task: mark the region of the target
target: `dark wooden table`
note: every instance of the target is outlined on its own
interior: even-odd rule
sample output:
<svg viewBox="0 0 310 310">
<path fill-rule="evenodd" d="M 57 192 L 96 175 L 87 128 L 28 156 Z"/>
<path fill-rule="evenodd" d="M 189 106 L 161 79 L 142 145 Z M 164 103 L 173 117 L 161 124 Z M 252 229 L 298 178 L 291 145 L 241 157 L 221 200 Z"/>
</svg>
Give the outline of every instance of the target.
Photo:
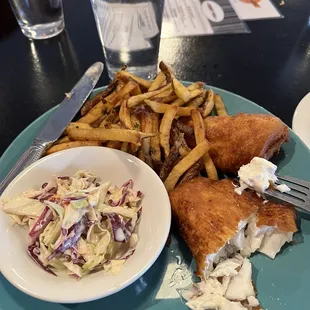
<svg viewBox="0 0 310 310">
<path fill-rule="evenodd" d="M 279 9 L 286 18 L 282 19 L 248 22 L 252 34 L 162 39 L 159 58 L 170 64 L 180 79 L 193 81 L 200 80 L 236 93 L 255 102 L 281 118 L 286 124 L 290 125 L 295 107 L 303 96 L 310 91 L 310 0 L 286 0 L 286 4 Z M 66 25 L 66 31 L 54 38 L 42 41 L 29 41 L 21 32 L 10 9 L 5 1 L 2 1 L 0 13 L 0 150 L 0 156 L 17 135 L 36 118 L 60 102 L 63 98 L 66 91 L 70 90 L 84 72 L 93 62 L 104 59 L 102 49 L 97 32 L 90 1 L 63 0 Z M 108 84 L 108 77 L 105 71 L 98 84 L 99 86 Z"/>
</svg>

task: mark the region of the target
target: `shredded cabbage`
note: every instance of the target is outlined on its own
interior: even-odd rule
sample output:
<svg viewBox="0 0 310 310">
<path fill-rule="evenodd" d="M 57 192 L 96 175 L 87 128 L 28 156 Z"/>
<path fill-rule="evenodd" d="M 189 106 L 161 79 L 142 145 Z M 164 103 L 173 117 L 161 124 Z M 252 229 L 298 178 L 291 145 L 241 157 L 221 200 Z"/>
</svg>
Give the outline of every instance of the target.
<svg viewBox="0 0 310 310">
<path fill-rule="evenodd" d="M 140 205 L 142 197 L 142 192 L 133 190 L 133 181 L 129 180 L 120 187 L 112 186 L 110 181 L 101 184 L 99 179 L 89 171 L 79 170 L 73 176 L 53 177 L 49 182 L 42 184 L 40 189 L 29 189 L 21 195 L 10 200 L 0 200 L 2 210 L 13 218 L 15 223 L 29 227 L 29 240 L 28 253 L 38 265 L 51 274 L 64 270 L 71 276 L 79 279 L 92 272 L 104 270 L 113 274 L 118 274 L 125 262 L 134 252 L 139 239 L 137 233 L 137 227 L 142 209 Z"/>
</svg>

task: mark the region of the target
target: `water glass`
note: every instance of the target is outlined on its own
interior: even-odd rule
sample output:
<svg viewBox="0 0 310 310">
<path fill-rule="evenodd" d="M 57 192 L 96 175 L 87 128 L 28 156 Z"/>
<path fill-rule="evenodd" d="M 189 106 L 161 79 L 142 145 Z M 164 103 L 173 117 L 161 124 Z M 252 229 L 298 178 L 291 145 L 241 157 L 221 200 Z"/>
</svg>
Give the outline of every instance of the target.
<svg viewBox="0 0 310 310">
<path fill-rule="evenodd" d="M 128 66 L 127 71 L 144 78 L 151 78 L 155 76 L 157 71 L 157 64 L 164 4 L 164 0 L 91 0 L 93 10 L 100 39 L 102 44 L 109 76 L 112 80 L 115 72 L 119 71 L 124 64 Z"/>
<path fill-rule="evenodd" d="M 9 0 L 12 9 L 24 35 L 32 39 L 46 39 L 55 36 L 61 32 L 64 28 L 64 22 L 62 4 L 62 0 Z"/>
</svg>

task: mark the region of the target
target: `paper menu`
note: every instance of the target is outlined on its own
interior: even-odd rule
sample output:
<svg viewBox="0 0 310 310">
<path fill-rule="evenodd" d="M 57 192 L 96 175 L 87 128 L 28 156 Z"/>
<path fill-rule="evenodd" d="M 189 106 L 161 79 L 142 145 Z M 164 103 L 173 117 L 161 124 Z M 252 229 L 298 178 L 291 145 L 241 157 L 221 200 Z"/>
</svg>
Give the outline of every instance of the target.
<svg viewBox="0 0 310 310">
<path fill-rule="evenodd" d="M 250 32 L 247 26 L 242 20 L 260 19 L 269 18 L 278 18 L 282 16 L 270 0 L 165 0 L 161 38 L 185 36 L 193 36 L 238 33 L 245 33 Z M 130 51 L 135 51 L 152 48 L 150 39 L 159 33 L 159 28 L 157 24 L 152 2 L 145 0 L 135 0 L 131 3 L 115 2 L 109 2 L 102 0 L 92 0 L 96 7 L 97 17 L 97 25 L 100 30 L 99 33 L 106 47 L 113 50 L 125 48 Z"/>
<path fill-rule="evenodd" d="M 272 2 L 268 0 L 229 0 L 231 4 L 235 10 L 241 20 L 252 20 L 272 18 L 281 18 L 282 16 Z"/>
<path fill-rule="evenodd" d="M 164 38 L 170 37 L 187 36 L 208 35 L 230 33 L 241 33 L 248 32 L 248 28 L 238 17 L 228 0 L 216 0 L 212 1 L 198 0 L 166 0 L 165 4 L 162 29 L 161 37 Z"/>
</svg>

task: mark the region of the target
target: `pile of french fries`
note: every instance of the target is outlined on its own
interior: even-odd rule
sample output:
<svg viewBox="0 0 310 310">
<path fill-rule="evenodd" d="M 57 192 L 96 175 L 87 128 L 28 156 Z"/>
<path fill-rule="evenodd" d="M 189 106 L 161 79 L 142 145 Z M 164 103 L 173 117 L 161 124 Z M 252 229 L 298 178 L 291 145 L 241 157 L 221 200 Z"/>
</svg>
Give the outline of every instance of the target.
<svg viewBox="0 0 310 310">
<path fill-rule="evenodd" d="M 127 72 L 124 66 L 121 71 L 116 73 L 114 79 L 107 88 L 86 102 L 80 111 L 81 117 L 68 125 L 61 138 L 50 147 L 46 154 L 51 154 L 66 149 L 81 146 L 104 146 L 120 150 L 136 156 L 145 162 L 157 172 L 164 183 L 167 191 L 171 191 L 178 183 L 184 182 L 198 175 L 204 170 L 209 178 L 213 180 L 218 180 L 217 171 L 209 154 L 210 145 L 206 138 L 205 131 L 206 117 L 210 115 L 215 108 L 217 115 L 227 115 L 226 108 L 220 95 L 214 93 L 212 89 L 206 90 L 204 82 L 196 82 L 187 87 L 177 80 L 172 71 L 165 63 L 161 62 L 159 66 L 160 70 L 155 79 L 151 81 L 146 80 Z"/>
</svg>

